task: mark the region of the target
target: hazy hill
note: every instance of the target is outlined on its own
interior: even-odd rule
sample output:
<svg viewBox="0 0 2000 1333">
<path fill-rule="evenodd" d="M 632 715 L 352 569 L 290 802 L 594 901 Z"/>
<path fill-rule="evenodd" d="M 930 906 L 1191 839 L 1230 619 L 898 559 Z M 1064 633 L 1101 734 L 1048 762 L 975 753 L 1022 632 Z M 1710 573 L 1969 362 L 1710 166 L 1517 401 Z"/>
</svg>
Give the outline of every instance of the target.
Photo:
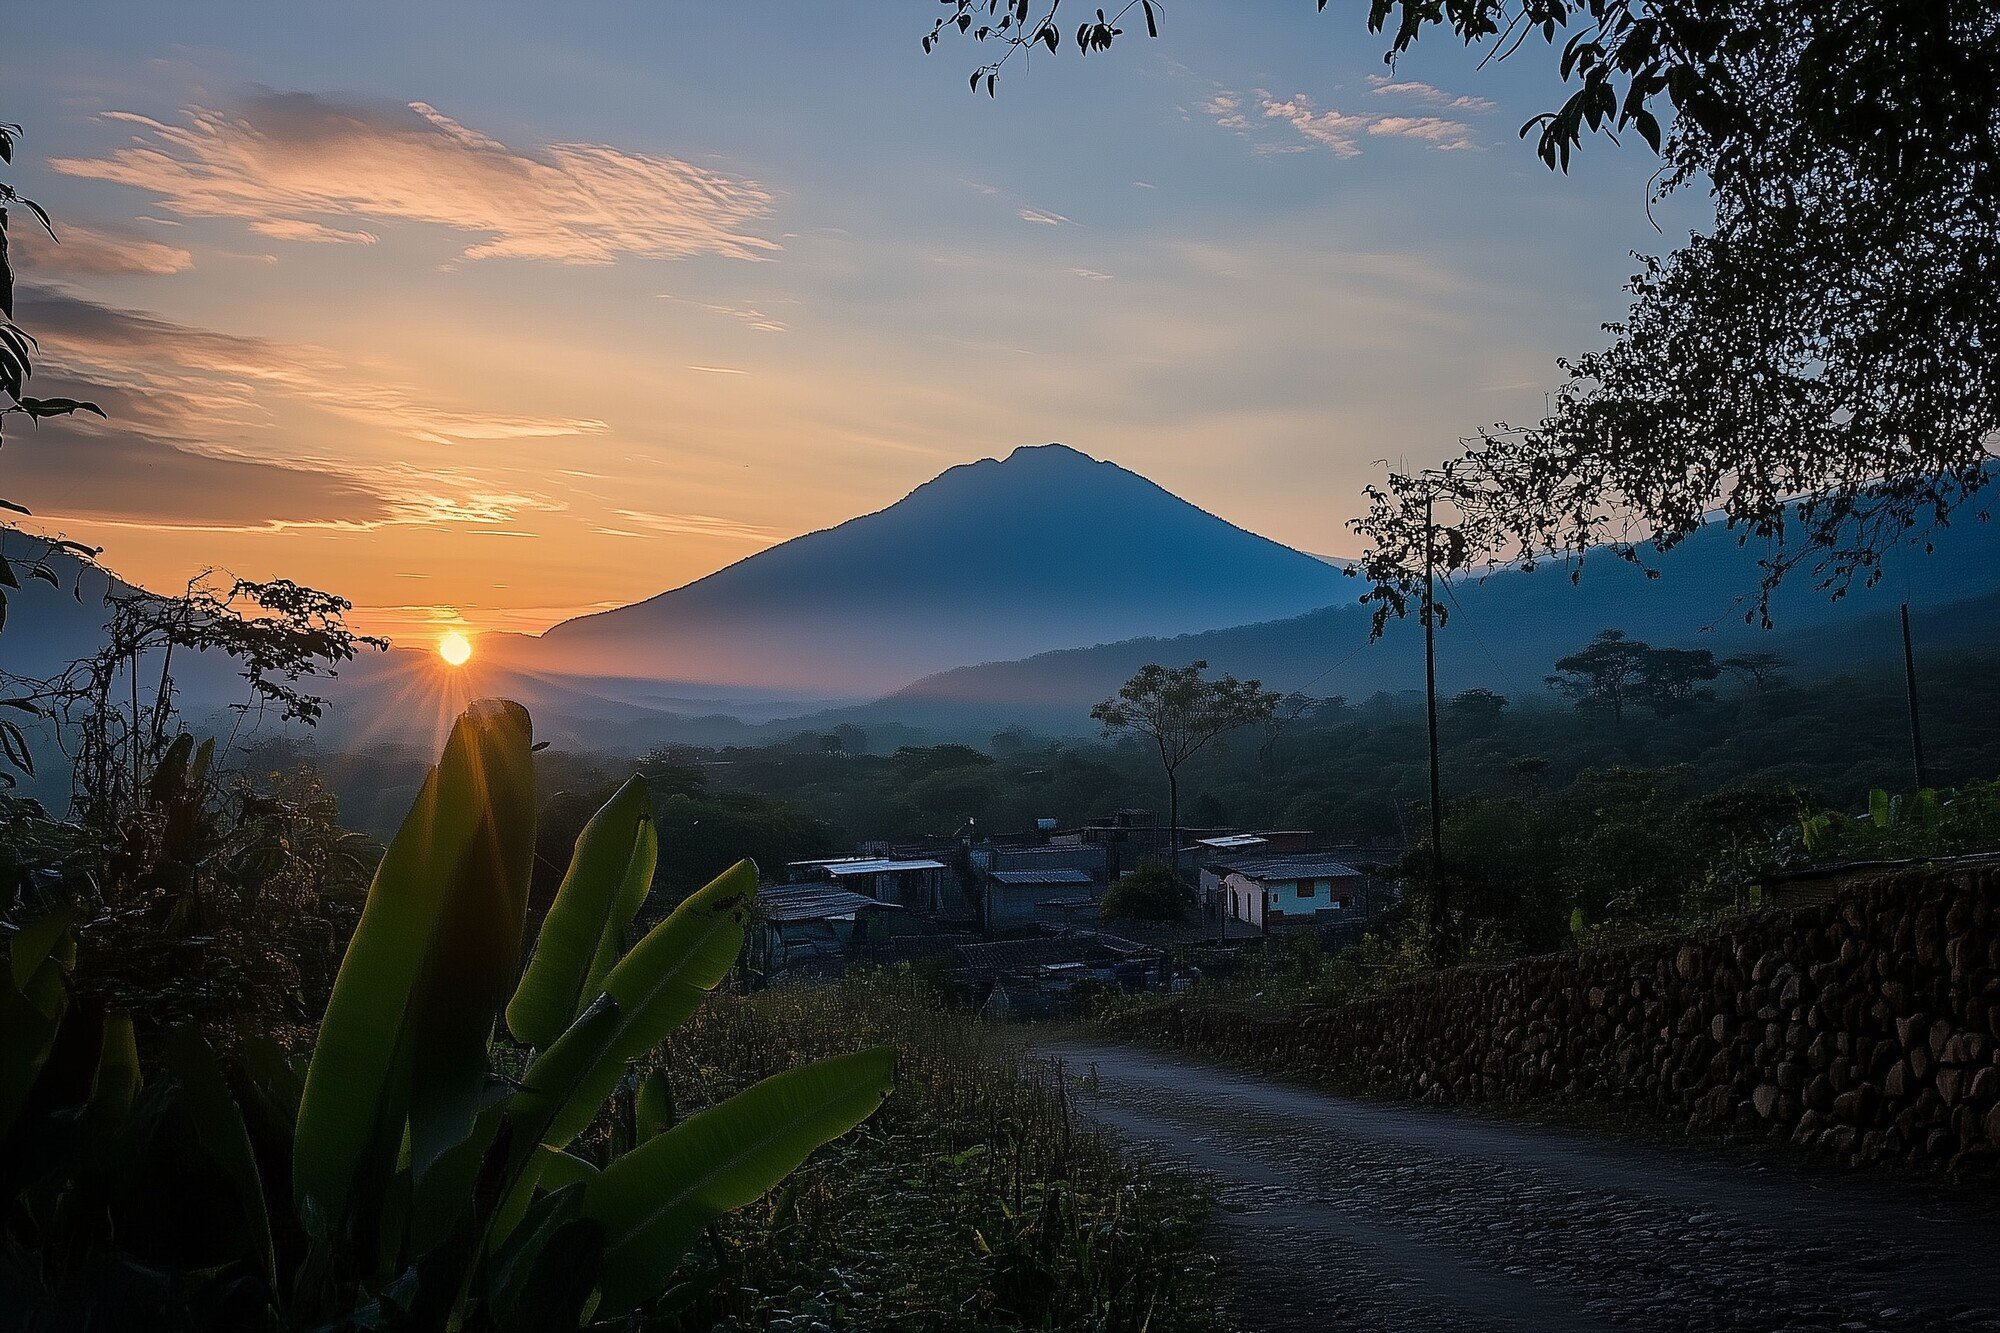
<svg viewBox="0 0 2000 1333">
<path fill-rule="evenodd" d="M 1124 469 L 1054 443 L 952 468 L 884 510 L 787 542 L 645 602 L 563 623 L 536 639 L 488 640 L 494 655 L 532 672 L 671 683 L 681 694 L 727 689 L 787 692 L 804 699 L 870 698 L 949 667 L 1085 644 L 1198 631 L 1292 615 L 1351 596 L 1352 584 L 1327 563 L 1229 524 Z"/>
<path fill-rule="evenodd" d="M 1452 589 L 1440 642 L 1440 684 L 1448 692 L 1481 685 L 1519 696 L 1540 694 L 1553 662 L 1604 628 L 1618 628 L 1655 644 L 1711 648 L 1720 656 L 1751 650 L 1776 651 L 1793 659 L 1802 676 L 1899 654 L 1896 604 L 1911 602 L 1920 650 L 2000 647 L 2000 525 L 1969 521 L 1936 534 L 1933 552 L 1913 546 L 1893 553 L 1882 581 L 1836 600 L 1802 580 L 1782 590 L 1774 603 L 1775 628 L 1767 632 L 1744 623 L 1757 580 L 1756 555 L 1720 528 L 1705 531 L 1657 562 L 1659 578 L 1613 558 L 1592 559 L 1576 584 L 1562 567 L 1506 571 Z M 866 725 L 891 721 L 962 735 L 1013 722 L 1059 734 L 1089 731 L 1088 708 L 1145 663 L 1180 664 L 1199 659 L 1279 689 L 1355 697 L 1421 688 L 1421 639 L 1414 622 L 1393 625 L 1382 639 L 1371 643 L 1369 611 L 1357 603 L 1361 585 L 1348 581 L 1343 604 L 1285 619 L 1172 638 L 1145 638 L 954 669 L 931 676 L 866 707 L 840 710 L 836 718 Z"/>
</svg>

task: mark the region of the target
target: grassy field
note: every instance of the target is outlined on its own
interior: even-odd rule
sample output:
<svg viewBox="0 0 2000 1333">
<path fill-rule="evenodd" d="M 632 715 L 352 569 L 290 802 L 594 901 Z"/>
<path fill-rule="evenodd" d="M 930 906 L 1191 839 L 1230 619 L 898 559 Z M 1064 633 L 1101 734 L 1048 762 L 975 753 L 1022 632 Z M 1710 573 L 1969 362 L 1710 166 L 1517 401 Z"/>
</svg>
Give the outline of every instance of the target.
<svg viewBox="0 0 2000 1333">
<path fill-rule="evenodd" d="M 687 1114 L 768 1074 L 811 1059 L 873 1043 L 892 1043 L 900 1053 L 895 1093 L 870 1123 L 815 1155 L 778 1193 L 713 1229 L 706 1251 L 679 1292 L 675 1329 L 1023 1329 L 1193 1331 L 1223 1328 L 1212 1308 L 1213 1262 L 1202 1241 L 1210 1200 L 1200 1181 L 1141 1163 L 1079 1121 L 1060 1076 L 1023 1056 L 1006 1030 L 939 1009 L 936 996 L 905 972 L 742 996 L 715 996 L 673 1040 L 663 1055 L 677 1114 Z"/>
</svg>

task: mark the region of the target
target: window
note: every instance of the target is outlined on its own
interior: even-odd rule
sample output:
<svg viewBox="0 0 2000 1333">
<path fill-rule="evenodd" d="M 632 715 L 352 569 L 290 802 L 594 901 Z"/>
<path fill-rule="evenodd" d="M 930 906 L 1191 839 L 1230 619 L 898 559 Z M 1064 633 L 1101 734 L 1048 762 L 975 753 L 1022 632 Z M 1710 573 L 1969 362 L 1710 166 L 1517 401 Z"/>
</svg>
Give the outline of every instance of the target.
<svg viewBox="0 0 2000 1333">
<path fill-rule="evenodd" d="M 1317 897 L 1318 884 L 1310 881 L 1300 881 L 1296 887 L 1297 895 L 1304 900 Z"/>
</svg>

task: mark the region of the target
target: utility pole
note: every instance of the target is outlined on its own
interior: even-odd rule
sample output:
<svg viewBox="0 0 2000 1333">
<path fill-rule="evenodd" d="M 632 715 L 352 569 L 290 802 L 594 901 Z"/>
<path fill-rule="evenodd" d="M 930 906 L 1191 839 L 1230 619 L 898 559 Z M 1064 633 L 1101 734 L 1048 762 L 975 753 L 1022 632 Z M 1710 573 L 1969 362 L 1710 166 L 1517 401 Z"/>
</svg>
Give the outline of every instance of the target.
<svg viewBox="0 0 2000 1333">
<path fill-rule="evenodd" d="M 1425 642 L 1425 669 L 1430 796 L 1431 884 L 1429 932 L 1434 963 L 1442 965 L 1448 960 L 1446 894 L 1443 871 L 1440 756 L 1435 657 L 1436 602 L 1435 597 L 1436 530 L 1434 512 L 1435 494 L 1426 494 L 1425 527 L 1425 589 L 1422 613 Z"/>
<path fill-rule="evenodd" d="M 1928 787 L 1926 768 L 1923 750 L 1917 679 L 1909 607 L 1906 601 L 1901 606 L 1901 625 L 1906 682 L 1906 688 L 1915 790 L 1922 791 Z"/>
</svg>

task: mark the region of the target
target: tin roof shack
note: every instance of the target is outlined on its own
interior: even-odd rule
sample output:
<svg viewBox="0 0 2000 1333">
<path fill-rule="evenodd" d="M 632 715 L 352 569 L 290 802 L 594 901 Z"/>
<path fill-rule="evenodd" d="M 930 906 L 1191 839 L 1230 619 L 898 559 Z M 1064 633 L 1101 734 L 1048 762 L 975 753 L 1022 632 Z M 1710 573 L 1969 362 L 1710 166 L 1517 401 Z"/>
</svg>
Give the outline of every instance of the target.
<svg viewBox="0 0 2000 1333">
<path fill-rule="evenodd" d="M 904 909 L 868 896 L 822 883 L 809 882 L 760 888 L 750 948 L 750 967 L 770 979 L 793 971 L 838 976 L 852 956 L 871 939 L 887 939 L 887 915 Z"/>
<path fill-rule="evenodd" d="M 1079 917 L 1095 917 L 1104 886 L 1085 871 L 1071 868 L 992 870 L 983 872 L 981 913 L 987 933 L 1001 933 L 1042 923 L 1072 921 Z"/>
<path fill-rule="evenodd" d="M 996 841 L 989 841 L 971 849 L 971 863 L 976 870 L 992 871 L 1045 870 L 1079 870 L 1099 883 L 1108 882 L 1108 860 L 1105 847 L 1080 843 L 1054 843 L 1026 845 L 1010 845 Z"/>
<path fill-rule="evenodd" d="M 1213 878 L 1222 909 L 1230 918 L 1250 923 L 1264 932 L 1302 927 L 1346 928 L 1355 934 L 1392 899 L 1385 882 L 1348 864 L 1323 855 L 1307 854 L 1233 860 L 1215 867 Z"/>
<path fill-rule="evenodd" d="M 916 912 L 939 913 L 958 893 L 957 876 L 946 863 L 932 858 L 847 857 L 789 863 L 788 868 L 793 884 L 820 881 Z"/>
<path fill-rule="evenodd" d="M 1048 1017 L 1076 1011 L 1092 994 L 1112 989 L 1131 991 L 1164 988 L 1170 981 L 1171 965 L 1164 953 L 1140 943 L 1100 931 L 1077 930 L 1021 939 L 958 945 L 959 966 L 953 979 L 990 1012 L 1018 1017 Z"/>
</svg>

